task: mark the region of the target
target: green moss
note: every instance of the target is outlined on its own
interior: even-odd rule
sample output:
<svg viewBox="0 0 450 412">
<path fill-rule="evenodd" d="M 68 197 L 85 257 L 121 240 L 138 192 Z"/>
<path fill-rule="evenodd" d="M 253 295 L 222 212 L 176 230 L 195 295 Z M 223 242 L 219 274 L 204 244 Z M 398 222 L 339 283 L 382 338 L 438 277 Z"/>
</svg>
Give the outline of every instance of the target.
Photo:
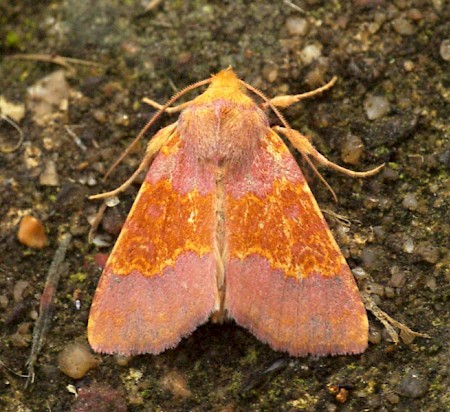
<svg viewBox="0 0 450 412">
<path fill-rule="evenodd" d="M 6 34 L 6 46 L 10 48 L 19 48 L 20 42 L 20 36 L 15 32 L 14 32 L 11 31 Z"/>
<path fill-rule="evenodd" d="M 76 272 L 78 273 L 71 274 L 69 277 L 69 283 L 72 284 L 82 283 L 86 280 L 87 276 L 87 273 L 81 272 Z"/>
<path fill-rule="evenodd" d="M 400 169 L 399 168 L 399 167 L 398 163 L 394 162 L 389 162 L 388 165 L 391 169 L 396 170 Z"/>
<path fill-rule="evenodd" d="M 247 365 L 253 365 L 257 363 L 258 357 L 258 352 L 256 348 L 254 347 L 250 347 L 247 352 L 246 356 L 243 358 L 242 358 L 240 362 L 242 366 Z"/>
</svg>

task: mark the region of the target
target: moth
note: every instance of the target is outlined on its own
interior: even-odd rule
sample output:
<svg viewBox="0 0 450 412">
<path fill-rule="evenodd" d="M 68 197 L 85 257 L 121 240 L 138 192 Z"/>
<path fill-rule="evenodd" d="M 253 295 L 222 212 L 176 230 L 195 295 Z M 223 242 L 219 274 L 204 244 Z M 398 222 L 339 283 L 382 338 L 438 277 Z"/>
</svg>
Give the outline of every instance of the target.
<svg viewBox="0 0 450 412">
<path fill-rule="evenodd" d="M 290 127 L 278 110 L 329 88 L 334 82 L 312 92 L 269 99 L 261 92 L 238 78 L 232 69 L 228 68 L 183 90 L 163 106 L 149 100 L 159 111 L 151 122 L 163 112 L 181 112 L 177 121 L 158 131 L 150 141 L 141 165 L 130 179 L 114 191 L 92 197 L 99 198 L 113 196 L 125 189 L 140 172 L 149 169 L 101 276 L 90 311 L 88 326 L 88 339 L 94 351 L 127 355 L 149 353 L 156 354 L 173 347 L 210 318 L 219 321 L 230 318 L 278 351 L 287 351 L 291 356 L 353 354 L 363 353 L 368 343 L 368 321 L 364 305 L 351 272 L 297 163 L 280 136 L 284 135 L 313 168 L 312 160 L 354 177 L 366 177 L 377 173 L 383 165 L 366 172 L 354 172 L 330 162 L 314 148 L 309 139 Z M 174 107 L 169 106 L 185 92 L 207 84 L 207 90 L 192 100 Z M 272 108 L 282 125 L 271 128 L 263 108 Z M 260 106 L 247 93 L 251 92 L 262 98 Z"/>
</svg>

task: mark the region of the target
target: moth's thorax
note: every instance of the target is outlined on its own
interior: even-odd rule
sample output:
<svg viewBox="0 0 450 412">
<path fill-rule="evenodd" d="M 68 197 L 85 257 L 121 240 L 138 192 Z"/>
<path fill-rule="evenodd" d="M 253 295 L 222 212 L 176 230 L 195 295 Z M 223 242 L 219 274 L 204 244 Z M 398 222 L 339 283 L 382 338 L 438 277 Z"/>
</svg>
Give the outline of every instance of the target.
<svg viewBox="0 0 450 412">
<path fill-rule="evenodd" d="M 179 118 L 177 128 L 184 143 L 188 154 L 193 156 L 201 163 L 225 164 L 231 167 L 251 163 L 253 153 L 270 130 L 267 118 L 263 111 L 247 96 L 239 90 L 230 95 L 226 89 L 221 97 L 217 92 L 214 99 L 204 99 L 210 88 L 205 93 L 197 98 L 183 111 Z"/>
</svg>

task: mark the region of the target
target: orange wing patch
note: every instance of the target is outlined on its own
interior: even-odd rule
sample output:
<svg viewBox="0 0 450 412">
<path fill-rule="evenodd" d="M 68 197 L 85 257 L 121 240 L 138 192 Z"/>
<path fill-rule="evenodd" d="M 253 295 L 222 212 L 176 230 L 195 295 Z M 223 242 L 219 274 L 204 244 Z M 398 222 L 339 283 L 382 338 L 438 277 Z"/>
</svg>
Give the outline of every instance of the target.
<svg viewBox="0 0 450 412">
<path fill-rule="evenodd" d="M 206 168 L 200 169 L 186 159 L 183 145 L 176 132 L 166 147 L 162 148 L 150 168 L 107 263 L 99 283 L 91 309 L 88 327 L 88 338 L 94 350 L 107 353 L 120 353 L 126 355 L 151 352 L 155 354 L 175 345 L 199 325 L 207 320 L 214 309 L 217 300 L 216 267 L 213 250 L 215 225 L 215 194 L 213 173 Z M 188 188 L 186 184 L 186 176 L 190 176 Z"/>
<path fill-rule="evenodd" d="M 264 140 L 247 175 L 233 176 L 225 182 L 226 199 L 225 204 L 227 248 L 225 307 L 236 322 L 248 328 L 259 338 L 268 343 L 276 350 L 283 350 L 297 356 L 354 353 L 363 352 L 367 345 L 368 325 L 367 316 L 352 275 L 296 162 L 278 135 L 271 131 Z"/>
</svg>

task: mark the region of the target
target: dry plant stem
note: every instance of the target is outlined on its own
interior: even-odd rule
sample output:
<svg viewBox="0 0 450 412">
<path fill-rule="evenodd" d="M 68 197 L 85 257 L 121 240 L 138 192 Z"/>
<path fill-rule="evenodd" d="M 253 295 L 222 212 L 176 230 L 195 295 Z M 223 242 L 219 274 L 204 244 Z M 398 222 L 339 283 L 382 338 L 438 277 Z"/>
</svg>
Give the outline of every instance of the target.
<svg viewBox="0 0 450 412">
<path fill-rule="evenodd" d="M 34 382 L 35 374 L 34 368 L 36 361 L 41 349 L 50 324 L 54 305 L 54 298 L 58 285 L 62 270 L 62 265 L 65 259 L 66 253 L 71 241 L 72 236 L 69 232 L 60 237 L 58 249 L 56 251 L 49 269 L 43 293 L 40 302 L 39 316 L 36 322 L 33 333 L 33 340 L 31 352 L 26 364 L 28 371 L 26 386 Z"/>
<path fill-rule="evenodd" d="M 405 325 L 397 321 L 388 315 L 387 313 L 380 309 L 369 294 L 362 292 L 361 291 L 361 295 L 363 299 L 366 309 L 372 313 L 383 325 L 386 329 L 389 335 L 395 344 L 398 344 L 399 340 L 398 335 L 393 326 L 399 328 L 400 332 L 400 337 L 405 344 L 411 344 L 416 337 L 428 338 L 432 338 L 427 334 L 416 332 L 412 330 Z"/>
<path fill-rule="evenodd" d="M 331 210 L 325 209 L 321 209 L 322 213 L 330 216 L 339 222 L 344 226 L 346 227 L 350 227 L 352 222 L 350 220 L 347 216 L 339 214 Z"/>
<path fill-rule="evenodd" d="M 44 54 L 15 54 L 7 57 L 12 59 L 25 60 L 40 61 L 52 63 L 60 65 L 72 72 L 77 72 L 73 65 L 80 65 L 98 67 L 103 67 L 102 64 L 90 61 L 56 55 Z"/>
<path fill-rule="evenodd" d="M 99 208 L 91 225 L 91 227 L 88 234 L 88 244 L 92 243 L 94 237 L 94 233 L 95 233 L 101 221 L 105 211 L 107 207 L 107 203 L 102 203 Z"/>
<path fill-rule="evenodd" d="M 9 124 L 16 129 L 19 134 L 19 139 L 16 145 L 11 148 L 0 148 L 1 153 L 7 154 L 12 153 L 18 150 L 21 146 L 23 142 L 24 136 L 22 129 L 18 126 L 16 122 L 15 122 L 7 116 L 3 115 L 0 115 L 0 119 L 5 121 Z"/>
<path fill-rule="evenodd" d="M 145 7 L 145 12 L 147 12 L 152 10 L 158 6 L 158 5 L 164 1 L 165 0 L 150 0 L 148 4 Z"/>
<path fill-rule="evenodd" d="M 302 8 L 296 5 L 292 2 L 288 0 L 284 0 L 283 2 L 288 6 L 299 12 L 303 14 L 308 14 Z"/>
</svg>

